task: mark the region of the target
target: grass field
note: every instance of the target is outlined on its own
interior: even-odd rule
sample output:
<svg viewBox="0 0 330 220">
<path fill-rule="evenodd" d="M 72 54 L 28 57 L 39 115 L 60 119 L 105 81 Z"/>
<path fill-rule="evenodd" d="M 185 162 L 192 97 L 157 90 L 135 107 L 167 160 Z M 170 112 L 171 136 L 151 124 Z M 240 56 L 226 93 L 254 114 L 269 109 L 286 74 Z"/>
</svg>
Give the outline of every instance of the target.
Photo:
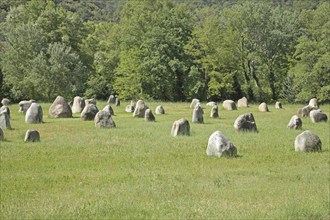
<svg viewBox="0 0 330 220">
<path fill-rule="evenodd" d="M 329 194 L 329 144 L 329 123 L 312 123 L 309 119 L 303 118 L 303 130 L 290 130 L 286 127 L 290 119 L 302 105 L 284 105 L 284 109 L 275 109 L 273 105 L 269 106 L 270 112 L 264 113 L 258 112 L 256 105 L 234 111 L 219 110 L 220 118 L 216 119 L 209 118 L 210 108 L 204 104 L 204 124 L 191 124 L 192 109 L 189 108 L 190 103 L 172 103 L 146 102 L 154 113 L 156 105 L 164 105 L 166 115 L 156 115 L 156 122 L 146 122 L 140 118 L 133 118 L 131 114 L 124 111 L 126 102 L 119 107 L 112 106 L 116 114 L 113 118 L 117 126 L 113 129 L 96 129 L 93 121 L 82 121 L 77 113 L 71 119 L 52 119 L 47 117 L 49 103 L 42 104 L 44 115 L 44 124 L 25 124 L 23 115 L 18 113 L 18 105 L 10 105 L 12 130 L 4 130 L 6 141 L 0 142 L 1 168 L 0 192 L 1 198 L 0 219 L 186 219 L 330 219 Z M 220 130 L 236 145 L 239 157 L 231 159 L 211 157 L 206 156 L 206 149 L 209 136 L 216 130 Z M 294 151 L 294 138 L 304 130 L 310 130 L 319 136 L 323 144 L 321 153 L 302 153 Z M 249 112 L 253 112 L 260 133 L 239 133 L 234 130 L 233 124 L 237 116 Z M 170 133 L 173 122 L 183 117 L 189 119 L 191 130 L 191 137 L 172 137 Z M 41 143 L 23 143 L 26 129 L 37 129 L 41 136 Z M 320 107 L 329 115 L 329 104 Z M 98 102 L 97 106 L 101 109 L 105 106 L 106 102 Z"/>
</svg>

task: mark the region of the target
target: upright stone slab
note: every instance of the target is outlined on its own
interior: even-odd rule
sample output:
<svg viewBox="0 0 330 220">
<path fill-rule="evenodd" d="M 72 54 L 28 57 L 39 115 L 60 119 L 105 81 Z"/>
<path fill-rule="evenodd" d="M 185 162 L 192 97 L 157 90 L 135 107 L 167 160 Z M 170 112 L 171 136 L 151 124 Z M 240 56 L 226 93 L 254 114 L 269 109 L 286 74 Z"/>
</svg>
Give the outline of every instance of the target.
<svg viewBox="0 0 330 220">
<path fill-rule="evenodd" d="M 25 135 L 24 142 L 39 142 L 40 140 L 40 133 L 36 130 L 29 130 L 31 129 L 27 130 L 26 134 Z"/>
<path fill-rule="evenodd" d="M 10 120 L 10 119 L 7 112 L 5 111 L 3 112 L 1 112 L 0 115 L 0 127 L 2 130 L 11 129 Z"/>
<path fill-rule="evenodd" d="M 152 112 L 151 109 L 146 109 L 144 119 L 146 121 L 155 121 L 155 117 Z"/>
<path fill-rule="evenodd" d="M 256 124 L 254 117 L 252 113 L 246 113 L 248 114 L 243 114 L 238 117 L 235 121 L 234 123 L 234 127 L 237 131 L 250 132 L 258 132 Z"/>
<path fill-rule="evenodd" d="M 155 112 L 157 115 L 164 114 L 165 114 L 165 110 L 164 110 L 163 106 L 159 105 L 158 107 L 157 105 Z"/>
<path fill-rule="evenodd" d="M 322 149 L 322 143 L 319 137 L 315 134 L 308 130 L 303 132 L 297 136 L 294 143 L 295 145 L 295 151 L 308 152 L 321 151 Z"/>
<path fill-rule="evenodd" d="M 0 113 L 3 112 L 7 112 L 7 113 L 10 119 L 10 110 L 8 106 L 4 105 L 5 106 L 0 107 Z"/>
<path fill-rule="evenodd" d="M 33 102 L 34 101 L 29 100 L 31 101 L 24 100 L 22 101 L 20 101 L 19 104 L 19 112 L 25 114 L 26 114 L 26 113 L 28 109 L 31 105 Z"/>
<path fill-rule="evenodd" d="M 28 123 L 42 123 L 43 121 L 43 111 L 41 106 L 37 103 L 32 103 L 28 110 L 27 111 L 25 117 L 25 122 Z"/>
<path fill-rule="evenodd" d="M 229 110 L 237 110 L 237 108 L 235 102 L 232 100 L 225 100 L 222 105 L 224 109 Z"/>
<path fill-rule="evenodd" d="M 116 100 L 116 99 L 114 95 L 110 95 L 108 99 L 108 103 L 113 103 L 114 104 Z"/>
<path fill-rule="evenodd" d="M 10 104 L 10 100 L 6 98 L 3 98 L 1 102 L 2 105 L 4 106 L 8 106 Z"/>
<path fill-rule="evenodd" d="M 84 108 L 82 112 L 81 113 L 81 119 L 85 121 L 89 121 L 94 120 L 94 119 L 96 115 L 99 111 L 97 107 L 95 106 L 97 105 L 91 104 L 87 104 Z"/>
<path fill-rule="evenodd" d="M 218 105 L 214 105 L 211 110 L 210 115 L 211 118 L 218 118 L 219 116 L 218 109 Z"/>
<path fill-rule="evenodd" d="M 93 98 L 89 99 L 86 99 L 85 102 L 85 106 L 89 104 L 92 104 L 96 106 L 96 100 Z"/>
<path fill-rule="evenodd" d="M 278 109 L 282 109 L 282 103 L 277 101 L 275 104 L 275 108 Z"/>
<path fill-rule="evenodd" d="M 298 115 L 300 115 L 302 117 L 309 117 L 309 113 L 313 110 L 317 110 L 317 108 L 315 107 L 313 107 L 309 105 L 306 105 L 308 106 L 304 106 L 302 109 L 298 109 Z"/>
<path fill-rule="evenodd" d="M 113 108 L 109 105 L 106 105 L 102 110 L 107 112 L 110 113 L 111 117 L 113 115 L 115 115 Z"/>
<path fill-rule="evenodd" d="M 175 137 L 176 136 L 180 135 L 185 136 L 190 136 L 190 126 L 188 120 L 187 120 L 183 118 L 178 120 L 173 123 L 171 131 L 171 135 Z"/>
<path fill-rule="evenodd" d="M 290 129 L 301 129 L 302 125 L 302 122 L 300 118 L 296 115 L 295 115 L 293 116 L 292 116 L 287 126 Z"/>
<path fill-rule="evenodd" d="M 231 143 L 225 135 L 220 131 L 215 131 L 209 138 L 206 153 L 208 156 L 225 157 L 236 157 L 237 155 L 237 149 L 235 145 Z"/>
<path fill-rule="evenodd" d="M 120 101 L 117 97 L 115 100 L 115 104 L 117 107 L 120 106 Z"/>
<path fill-rule="evenodd" d="M 200 101 L 199 99 L 193 99 L 190 105 L 190 108 L 195 108 L 196 104 L 201 102 Z"/>
<path fill-rule="evenodd" d="M 78 96 L 74 97 L 72 108 L 72 113 L 81 113 L 85 106 L 85 102 L 84 98 L 80 97 L 81 96 Z"/>
<path fill-rule="evenodd" d="M 319 109 L 318 110 L 314 110 L 310 111 L 309 115 L 312 122 L 314 123 L 323 122 L 327 122 L 328 118 L 326 114 Z"/>
<path fill-rule="evenodd" d="M 193 123 L 204 123 L 203 115 L 204 113 L 202 108 L 201 105 L 197 104 L 194 109 L 193 111 L 192 120 Z"/>
<path fill-rule="evenodd" d="M 134 112 L 134 106 L 130 105 L 127 105 L 125 108 L 125 112 L 132 113 Z"/>
<path fill-rule="evenodd" d="M 308 105 L 316 109 L 319 107 L 318 104 L 318 102 L 316 98 L 312 98 L 309 102 L 309 104 Z"/>
<path fill-rule="evenodd" d="M 264 102 L 260 104 L 258 108 L 260 112 L 268 112 L 269 110 L 267 104 Z"/>
<path fill-rule="evenodd" d="M 4 133 L 1 127 L 0 128 L 0 141 L 4 141 Z"/>
<path fill-rule="evenodd" d="M 212 101 L 210 103 L 209 101 L 206 105 L 206 106 L 212 107 L 216 105 L 217 105 L 217 103 Z"/>
<path fill-rule="evenodd" d="M 94 123 L 95 121 L 95 127 L 100 128 L 115 128 L 116 126 L 116 125 L 112 118 L 110 113 L 108 111 L 100 110 L 95 116 Z"/>
<path fill-rule="evenodd" d="M 50 107 L 49 110 L 49 117 L 58 118 L 71 118 L 72 116 L 72 112 L 71 108 L 65 99 L 61 96 L 57 96 L 57 97 Z"/>
<path fill-rule="evenodd" d="M 237 107 L 248 107 L 248 101 L 246 97 L 242 97 L 242 98 L 238 100 L 237 105 Z"/>
<path fill-rule="evenodd" d="M 144 102 L 145 101 L 139 100 L 138 101 L 136 104 L 135 109 L 133 113 L 133 117 L 144 117 L 146 109 L 147 109 L 147 107 Z"/>
</svg>

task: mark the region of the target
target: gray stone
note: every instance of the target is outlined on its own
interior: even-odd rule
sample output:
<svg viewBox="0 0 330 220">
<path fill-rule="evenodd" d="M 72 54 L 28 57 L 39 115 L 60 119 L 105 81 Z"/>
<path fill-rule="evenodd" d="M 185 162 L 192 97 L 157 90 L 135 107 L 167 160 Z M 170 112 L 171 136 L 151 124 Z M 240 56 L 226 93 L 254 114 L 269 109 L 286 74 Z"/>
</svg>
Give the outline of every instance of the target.
<svg viewBox="0 0 330 220">
<path fill-rule="evenodd" d="M 193 123 L 204 123 L 203 115 L 204 113 L 202 108 L 201 105 L 197 104 L 196 105 L 193 111 L 192 120 Z"/>
<path fill-rule="evenodd" d="M 82 112 L 81 113 L 81 119 L 85 121 L 89 121 L 94 120 L 94 119 L 96 115 L 99 111 L 97 107 L 95 106 L 97 105 L 91 104 L 87 104 L 84 108 Z"/>
<path fill-rule="evenodd" d="M 109 115 L 115 115 L 114 112 L 114 111 L 110 105 L 107 105 L 101 110 L 106 111 L 109 113 L 111 114 Z"/>
<path fill-rule="evenodd" d="M 217 105 L 217 103 L 212 101 L 210 103 L 209 101 L 206 105 L 206 106 L 212 107 L 216 105 Z"/>
<path fill-rule="evenodd" d="M 147 108 L 147 107 L 144 102 L 145 101 L 139 100 L 138 99 L 138 103 L 137 101 L 133 114 L 133 117 L 143 117 L 145 116 L 145 112 Z"/>
<path fill-rule="evenodd" d="M 24 101 L 20 101 L 19 104 L 19 112 L 25 114 L 28 109 L 31 105 L 33 101 L 32 100 L 28 101 L 26 100 L 22 100 Z"/>
<path fill-rule="evenodd" d="M 3 112 L 1 112 L 0 115 L 0 127 L 2 130 L 11 129 L 10 120 L 8 113 L 5 111 Z"/>
<path fill-rule="evenodd" d="M 2 105 L 7 106 L 10 104 L 10 100 L 6 98 L 3 98 L 1 102 Z"/>
<path fill-rule="evenodd" d="M 120 106 L 120 100 L 117 98 L 116 97 L 115 104 L 117 107 Z"/>
<path fill-rule="evenodd" d="M 165 110 L 164 110 L 163 106 L 159 105 L 158 107 L 157 105 L 155 112 L 157 115 L 161 114 L 165 114 Z"/>
<path fill-rule="evenodd" d="M 213 106 L 210 113 L 210 117 L 213 118 L 218 118 L 219 116 L 218 109 L 218 105 L 213 105 Z"/>
<path fill-rule="evenodd" d="M 316 98 L 312 98 L 309 102 L 309 104 L 308 105 L 312 107 L 317 109 L 319 106 L 318 107 L 318 102 Z"/>
<path fill-rule="evenodd" d="M 112 118 L 110 113 L 108 111 L 100 110 L 95 116 L 94 123 L 95 121 L 95 127 L 100 128 L 115 128 L 116 126 L 116 125 Z"/>
<path fill-rule="evenodd" d="M 85 106 L 89 104 L 97 105 L 96 104 L 96 100 L 93 98 L 85 100 Z"/>
<path fill-rule="evenodd" d="M 190 105 L 190 108 L 195 108 L 196 104 L 201 102 L 198 100 L 200 99 L 193 99 Z"/>
<path fill-rule="evenodd" d="M 29 130 L 31 129 L 27 130 L 27 133 L 26 131 L 24 142 L 39 142 L 40 140 L 40 135 L 38 131 L 36 130 Z"/>
<path fill-rule="evenodd" d="M 258 108 L 260 112 L 268 112 L 269 110 L 267 104 L 264 102 L 260 104 Z"/>
<path fill-rule="evenodd" d="M 85 106 L 85 102 L 84 98 L 80 97 L 81 96 L 78 96 L 74 97 L 74 98 L 72 106 L 72 113 L 81 113 Z"/>
<path fill-rule="evenodd" d="M 237 131 L 250 132 L 258 132 L 256 124 L 254 117 L 252 113 L 246 113 L 248 114 L 243 114 L 238 117 L 235 121 L 234 123 L 234 127 Z"/>
<path fill-rule="evenodd" d="M 185 136 L 190 136 L 190 126 L 188 120 L 187 120 L 183 118 L 178 120 L 173 123 L 171 131 L 171 135 L 175 137 L 176 136 L 180 135 Z"/>
<path fill-rule="evenodd" d="M 116 101 L 116 99 L 114 95 L 110 95 L 108 99 L 108 103 L 115 103 Z"/>
<path fill-rule="evenodd" d="M 146 109 L 144 118 L 146 122 L 147 121 L 155 121 L 155 117 L 152 112 L 151 109 Z"/>
<path fill-rule="evenodd" d="M 315 134 L 308 130 L 307 130 L 297 136 L 294 143 L 295 145 L 295 151 L 308 152 L 321 151 L 322 149 L 322 143 L 319 137 Z"/>
<path fill-rule="evenodd" d="M 3 112 L 7 112 L 7 113 L 10 119 L 10 110 L 8 106 L 4 105 L 5 106 L 0 107 L 0 113 Z"/>
<path fill-rule="evenodd" d="M 237 149 L 235 145 L 231 143 L 225 135 L 220 131 L 215 131 L 209 138 L 206 153 L 208 156 L 225 157 L 236 157 L 237 155 Z"/>
<path fill-rule="evenodd" d="M 71 108 L 65 99 L 61 96 L 57 96 L 57 97 L 52 104 L 49 109 L 49 117 L 58 118 L 71 118 L 72 116 L 72 112 Z"/>
<path fill-rule="evenodd" d="M 300 118 L 296 115 L 294 115 L 290 120 L 288 125 L 286 126 L 290 129 L 300 129 L 302 126 L 302 122 Z"/>
<path fill-rule="evenodd" d="M 43 121 L 43 111 L 41 106 L 37 103 L 32 103 L 28 110 L 27 111 L 25 117 L 25 122 L 28 123 L 42 123 Z"/>
<path fill-rule="evenodd" d="M 298 115 L 300 115 L 302 117 L 309 117 L 309 113 L 313 110 L 317 110 L 317 108 L 315 107 L 313 107 L 309 105 L 306 106 L 301 109 L 298 109 Z"/>
<path fill-rule="evenodd" d="M 128 105 L 125 107 L 125 111 L 129 113 L 133 113 L 134 111 L 134 106 L 130 105 Z"/>
<path fill-rule="evenodd" d="M 242 97 L 242 98 L 238 100 L 237 105 L 237 107 L 248 107 L 248 101 L 246 97 Z"/>
<path fill-rule="evenodd" d="M 222 104 L 223 108 L 227 110 L 237 110 L 237 108 L 235 102 L 232 100 L 225 100 Z"/>
<path fill-rule="evenodd" d="M 315 123 L 322 122 L 327 122 L 328 118 L 326 114 L 319 109 L 318 110 L 314 110 L 310 111 L 309 115 L 311 119 L 311 121 Z"/>
<path fill-rule="evenodd" d="M 275 104 L 275 108 L 278 109 L 282 109 L 282 103 L 277 101 Z"/>
<path fill-rule="evenodd" d="M 0 129 L 0 141 L 4 141 L 4 133 L 1 127 Z"/>
</svg>

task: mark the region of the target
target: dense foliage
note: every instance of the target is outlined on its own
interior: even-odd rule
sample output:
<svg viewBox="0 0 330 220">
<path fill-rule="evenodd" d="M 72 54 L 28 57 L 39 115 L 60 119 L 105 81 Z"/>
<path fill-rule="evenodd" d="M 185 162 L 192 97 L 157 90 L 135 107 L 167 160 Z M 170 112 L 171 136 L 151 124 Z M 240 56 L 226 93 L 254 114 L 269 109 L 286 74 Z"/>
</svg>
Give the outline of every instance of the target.
<svg viewBox="0 0 330 220">
<path fill-rule="evenodd" d="M 47 1 L 43 0 L 19 1 L 7 1 L 0 3 L 1 30 L 0 35 L 0 98 L 8 97 L 14 100 L 27 99 L 51 100 L 58 95 L 70 98 L 76 95 L 105 99 L 111 94 L 116 94 L 123 99 L 145 98 L 172 101 L 185 101 L 194 98 L 217 101 L 230 98 L 236 100 L 243 96 L 255 101 L 265 101 L 282 99 L 292 102 L 305 102 L 314 96 L 323 102 L 330 102 L 330 56 L 329 52 L 330 38 L 330 4 L 323 0 L 254 1 L 168 0 L 145 0 L 141 1 L 125 0 L 82 1 L 66 0 Z"/>
</svg>

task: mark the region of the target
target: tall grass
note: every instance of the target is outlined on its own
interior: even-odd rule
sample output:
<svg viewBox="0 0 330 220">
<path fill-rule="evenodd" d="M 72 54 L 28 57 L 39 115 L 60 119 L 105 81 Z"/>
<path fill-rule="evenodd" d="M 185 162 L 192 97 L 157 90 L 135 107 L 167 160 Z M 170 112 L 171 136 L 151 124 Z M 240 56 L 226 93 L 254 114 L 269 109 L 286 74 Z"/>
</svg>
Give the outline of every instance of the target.
<svg viewBox="0 0 330 220">
<path fill-rule="evenodd" d="M 270 106 L 270 112 L 264 113 L 258 112 L 256 105 L 234 111 L 219 110 L 220 118 L 216 119 L 209 118 L 210 108 L 205 105 L 204 124 L 191 124 L 192 110 L 187 103 L 170 103 L 146 102 L 153 111 L 158 104 L 164 105 L 166 115 L 156 115 L 156 122 L 146 122 L 140 118 L 133 118 L 132 114 L 124 112 L 125 103 L 120 107 L 113 106 L 116 115 L 112 117 L 118 127 L 111 129 L 97 129 L 92 121 L 81 121 L 78 113 L 72 119 L 53 119 L 46 117 L 50 103 L 42 104 L 45 115 L 43 124 L 24 124 L 24 116 L 17 112 L 18 106 L 10 105 L 12 130 L 5 130 L 6 141 L 0 142 L 1 156 L 0 219 L 122 219 L 126 218 L 135 219 L 211 219 L 329 219 L 329 123 L 312 123 L 309 119 L 303 118 L 303 130 L 290 130 L 285 127 L 300 106 L 296 105 L 288 105 L 281 109 L 276 109 Z M 205 152 L 209 136 L 216 130 L 220 130 L 237 146 L 239 157 L 232 159 L 207 157 Z M 304 130 L 311 130 L 321 138 L 323 150 L 321 153 L 300 153 L 294 151 L 294 138 Z M 259 133 L 239 133 L 234 130 L 233 124 L 237 116 L 251 111 L 255 117 Z M 172 137 L 170 134 L 172 123 L 183 116 L 190 121 L 191 137 Z M 23 143 L 26 129 L 37 129 L 41 136 L 41 143 Z M 106 106 L 105 102 L 96 103 L 100 109 Z M 329 114 L 329 105 L 320 107 Z"/>
</svg>

